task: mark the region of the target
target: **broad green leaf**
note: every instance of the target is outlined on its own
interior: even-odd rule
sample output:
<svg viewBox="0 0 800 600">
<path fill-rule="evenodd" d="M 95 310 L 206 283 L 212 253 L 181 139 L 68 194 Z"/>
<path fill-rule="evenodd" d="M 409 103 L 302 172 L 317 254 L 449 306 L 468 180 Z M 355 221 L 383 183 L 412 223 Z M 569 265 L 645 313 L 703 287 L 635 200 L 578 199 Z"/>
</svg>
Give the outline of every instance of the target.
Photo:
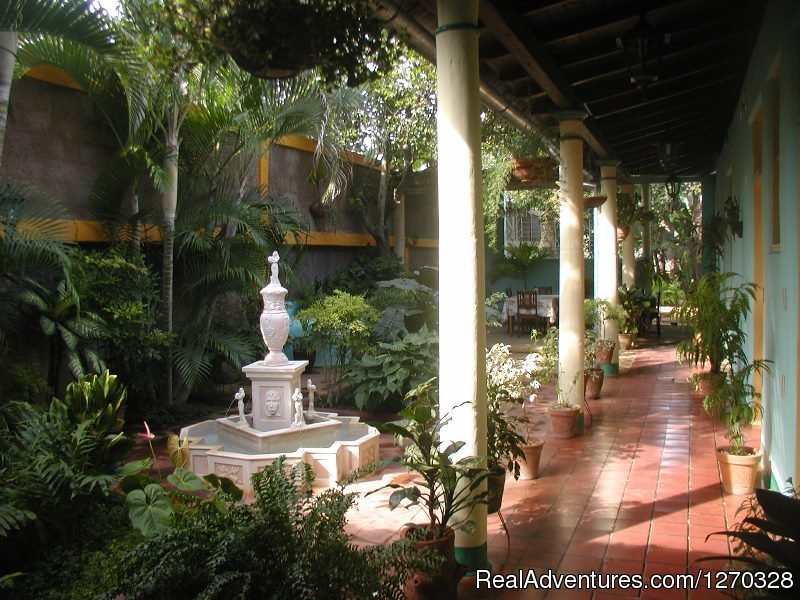
<svg viewBox="0 0 800 600">
<path fill-rule="evenodd" d="M 168 482 L 175 486 L 179 491 L 186 492 L 205 491 L 207 488 L 203 479 L 202 479 L 192 472 L 183 468 L 179 467 L 175 469 L 174 473 L 167 477 Z"/>
<path fill-rule="evenodd" d="M 174 512 L 168 494 L 160 485 L 154 483 L 146 486 L 144 490 L 137 489 L 128 494 L 127 499 L 129 510 L 129 517 L 133 526 L 146 537 L 150 537 L 167 530 L 171 527 Z"/>
</svg>

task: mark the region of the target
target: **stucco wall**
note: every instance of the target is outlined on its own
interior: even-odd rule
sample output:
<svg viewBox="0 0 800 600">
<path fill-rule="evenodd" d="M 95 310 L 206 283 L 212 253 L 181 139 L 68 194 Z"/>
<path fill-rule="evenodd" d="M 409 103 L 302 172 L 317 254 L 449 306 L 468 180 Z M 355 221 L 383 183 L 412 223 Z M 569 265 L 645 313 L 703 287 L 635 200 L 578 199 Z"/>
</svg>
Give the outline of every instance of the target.
<svg viewBox="0 0 800 600">
<path fill-rule="evenodd" d="M 51 194 L 65 205 L 75 219 L 91 219 L 86 203 L 92 184 L 105 163 L 115 150 L 115 141 L 109 129 L 105 126 L 102 115 L 96 110 L 87 95 L 72 89 L 46 83 L 24 76 L 15 82 L 12 89 L 2 164 L 0 174 L 33 184 Z"/>
<path fill-rule="evenodd" d="M 755 281 L 763 274 L 764 301 L 762 355 L 773 362 L 771 375 L 765 377 L 763 388 L 764 417 L 762 427 L 762 441 L 769 458 L 772 485 L 783 488 L 788 477 L 798 483 L 799 468 L 797 439 L 798 429 L 798 329 L 798 190 L 798 146 L 800 122 L 798 87 L 800 80 L 800 4 L 791 0 L 776 0 L 769 3 L 740 97 L 736 113 L 728 132 L 728 140 L 717 163 L 716 210 L 722 213 L 725 199 L 731 196 L 739 200 L 744 225 L 742 237 L 727 242 L 721 268 L 741 274 L 746 281 Z M 762 233 L 761 264 L 756 260 L 755 204 L 754 121 L 760 112 L 762 120 L 761 145 Z M 770 155 L 773 139 L 773 118 L 778 118 L 780 167 L 778 180 L 780 247 L 772 246 L 772 185 L 776 178 Z M 753 346 L 755 322 L 752 316 L 747 322 L 751 356 L 759 354 Z M 771 98 L 775 78 L 779 81 L 779 109 L 776 115 Z"/>
</svg>

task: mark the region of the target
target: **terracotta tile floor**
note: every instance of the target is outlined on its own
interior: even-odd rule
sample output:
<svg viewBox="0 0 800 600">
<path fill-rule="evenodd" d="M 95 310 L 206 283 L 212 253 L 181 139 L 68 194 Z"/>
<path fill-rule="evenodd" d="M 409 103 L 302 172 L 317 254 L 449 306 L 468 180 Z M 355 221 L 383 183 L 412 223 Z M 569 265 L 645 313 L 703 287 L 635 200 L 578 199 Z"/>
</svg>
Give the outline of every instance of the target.
<svg viewBox="0 0 800 600">
<path fill-rule="evenodd" d="M 508 480 L 502 510 L 509 532 L 508 538 L 497 516 L 489 516 L 488 531 L 489 556 L 493 573 L 516 573 L 519 569 L 552 570 L 558 573 L 587 573 L 666 574 L 724 567 L 723 563 L 690 564 L 698 557 L 729 552 L 725 537 L 705 539 L 708 533 L 730 526 L 744 497 L 725 495 L 720 485 L 714 452 L 715 436 L 719 435 L 686 380 L 691 370 L 676 363 L 674 345 L 648 345 L 623 355 L 621 376 L 606 379 L 601 400 L 589 400 L 593 420 L 579 437 L 566 440 L 549 438 L 546 412 L 548 397 L 541 398 L 526 412 L 546 441 L 538 479 L 531 481 Z M 715 598 L 724 596 L 705 589 L 688 592 L 684 590 L 499 590 L 476 589 L 476 579 L 464 579 L 459 589 L 462 598 Z M 405 508 L 389 513 L 383 493 L 362 498 L 347 527 L 359 543 L 381 543 L 396 536 L 399 526 L 413 518 Z M 359 483 L 359 490 L 376 489 L 377 481 Z M 396 471 L 381 475 L 383 482 L 399 475 Z M 757 439 L 758 431 L 747 434 L 751 440 Z"/>
</svg>

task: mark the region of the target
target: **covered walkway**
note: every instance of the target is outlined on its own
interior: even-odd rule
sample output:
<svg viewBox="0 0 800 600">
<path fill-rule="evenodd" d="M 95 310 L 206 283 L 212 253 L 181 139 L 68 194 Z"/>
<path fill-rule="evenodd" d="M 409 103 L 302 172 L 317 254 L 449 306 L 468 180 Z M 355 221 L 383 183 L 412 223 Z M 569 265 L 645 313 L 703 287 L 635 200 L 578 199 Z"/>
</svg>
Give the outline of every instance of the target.
<svg viewBox="0 0 800 600">
<path fill-rule="evenodd" d="M 602 572 L 653 575 L 686 572 L 691 569 L 720 570 L 724 564 L 715 562 L 689 566 L 699 556 L 728 553 L 725 537 L 705 538 L 709 533 L 723 529 L 741 519 L 734 515 L 745 497 L 723 494 L 713 448 L 725 440 L 702 408 L 702 401 L 687 383 L 690 367 L 676 363 L 674 345 L 649 345 L 622 355 L 622 376 L 606 379 L 601 400 L 589 400 L 594 421 L 580 437 L 567 440 L 550 439 L 547 418 L 547 394 L 528 409 L 537 435 L 546 439 L 538 480 L 526 481 L 508 480 L 502 509 L 510 534 L 510 544 L 497 516 L 489 516 L 489 557 L 494 573 L 512 573 L 533 568 L 538 573 L 549 568 L 558 573 Z M 461 598 L 710 598 L 725 597 L 702 587 L 692 592 L 643 590 L 580 591 L 476 590 L 476 580 L 465 579 L 461 586 Z M 396 535 L 395 527 L 411 519 L 408 511 L 399 509 L 389 514 L 384 498 L 372 495 L 352 514 L 350 526 L 358 541 L 376 543 Z M 376 482 L 361 482 L 359 489 L 374 489 Z M 757 441 L 758 433 L 752 430 L 747 439 Z"/>
</svg>

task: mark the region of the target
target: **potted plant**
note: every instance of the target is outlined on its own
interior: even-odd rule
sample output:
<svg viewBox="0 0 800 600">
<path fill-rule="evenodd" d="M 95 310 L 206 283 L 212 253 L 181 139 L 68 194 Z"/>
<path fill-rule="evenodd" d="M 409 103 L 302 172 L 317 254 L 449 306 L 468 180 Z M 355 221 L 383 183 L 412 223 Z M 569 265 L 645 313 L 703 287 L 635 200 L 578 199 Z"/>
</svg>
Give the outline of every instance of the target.
<svg viewBox="0 0 800 600">
<path fill-rule="evenodd" d="M 584 384 L 585 396 L 592 399 L 597 399 L 600 397 L 602 386 L 604 382 L 604 371 L 596 365 L 596 336 L 592 330 L 587 329 L 585 333 L 584 346 Z"/>
<path fill-rule="evenodd" d="M 617 195 L 616 211 L 617 209 L 617 238 L 620 242 L 625 240 L 630 233 L 631 228 L 636 219 L 637 213 L 637 200 L 635 195 L 620 191 Z"/>
<path fill-rule="evenodd" d="M 577 432 L 577 421 L 580 410 L 579 407 L 571 403 L 566 394 L 562 390 L 558 390 L 558 401 L 548 409 L 551 422 L 551 432 L 554 438 L 570 438 L 575 436 Z"/>
<path fill-rule="evenodd" d="M 466 457 L 456 460 L 454 456 L 466 443 L 460 440 L 443 445 L 441 438 L 441 429 L 449 420 L 449 416 L 440 416 L 438 409 L 436 379 L 431 379 L 406 394 L 407 405 L 399 414 L 404 421 L 391 423 L 370 423 L 384 433 L 391 433 L 408 445 L 399 460 L 402 464 L 419 476 L 408 484 L 390 483 L 368 494 L 387 488 L 394 489 L 389 499 L 390 510 L 402 505 L 422 507 L 428 521 L 421 525 L 409 525 L 406 535 L 417 540 L 418 547 L 434 550 L 444 556 L 441 572 L 433 576 L 416 575 L 407 585 L 407 597 L 430 598 L 455 597 L 458 581 L 463 574 L 463 567 L 456 562 L 454 551 L 454 529 L 469 530 L 475 527 L 469 517 L 475 505 L 486 502 L 487 492 L 477 492 L 489 474 L 478 457 Z"/>
<path fill-rule="evenodd" d="M 679 321 L 688 325 L 692 333 L 692 337 L 679 343 L 677 350 L 679 359 L 691 361 L 695 367 L 704 367 L 708 362 L 711 379 L 717 379 L 721 376 L 723 361 L 727 359 L 746 361 L 744 346 L 745 333 L 741 326 L 750 311 L 750 302 L 755 299 L 756 287 L 754 283 L 742 283 L 737 285 L 735 281 L 737 274 L 709 272 L 702 276 L 686 295 L 683 304 L 676 309 L 676 314 Z M 695 382 L 699 384 L 699 377 L 695 377 Z"/>
<path fill-rule="evenodd" d="M 612 303 L 604 299 L 594 299 L 600 315 L 601 330 L 603 335 L 596 342 L 596 356 L 597 362 L 603 370 L 610 369 L 607 365 L 611 365 L 615 344 L 615 342 L 605 339 L 605 332 L 606 322 L 612 320 L 620 324 L 624 322 L 627 317 L 625 310 L 620 305 Z"/>
<path fill-rule="evenodd" d="M 621 307 L 624 312 L 624 318 L 620 320 L 619 341 L 621 350 L 627 350 L 633 346 L 635 336 L 638 331 L 639 322 L 643 313 L 644 309 L 649 308 L 651 303 L 649 299 L 645 297 L 642 291 L 636 288 L 628 288 L 627 284 L 622 284 L 618 289 L 619 298 Z"/>
<path fill-rule="evenodd" d="M 336 0 L 240 0 L 233 2 L 214 0 L 211 13 L 213 17 L 210 27 L 210 40 L 215 46 L 228 53 L 241 69 L 259 77 L 270 78 L 291 77 L 304 70 L 317 68 L 327 84 L 343 82 L 352 87 L 375 77 L 387 69 L 393 52 L 385 37 L 383 25 L 371 9 L 370 0 L 358 0 L 347 2 Z M 290 35 L 294 31 L 302 31 L 304 35 Z"/>
<path fill-rule="evenodd" d="M 761 448 L 746 447 L 743 430 L 761 415 L 760 395 L 750 382 L 752 375 L 770 371 L 766 361 L 756 360 L 740 364 L 739 368 L 734 367 L 735 362 L 726 362 L 725 372 L 712 383 L 711 391 L 704 397 L 703 406 L 707 413 L 717 419 L 726 429 L 725 436 L 731 445 L 718 448 L 717 454 L 723 486 L 726 492 L 739 495 L 752 493 L 756 485 L 757 474 L 762 454 Z"/>
<path fill-rule="evenodd" d="M 538 245 L 527 243 L 519 243 L 521 244 L 507 246 L 503 253 L 499 253 L 497 259 L 494 272 L 497 277 L 502 276 L 516 277 L 522 280 L 524 289 L 528 290 L 528 276 L 533 268 L 540 262 L 548 256 L 549 250 Z"/>
</svg>

